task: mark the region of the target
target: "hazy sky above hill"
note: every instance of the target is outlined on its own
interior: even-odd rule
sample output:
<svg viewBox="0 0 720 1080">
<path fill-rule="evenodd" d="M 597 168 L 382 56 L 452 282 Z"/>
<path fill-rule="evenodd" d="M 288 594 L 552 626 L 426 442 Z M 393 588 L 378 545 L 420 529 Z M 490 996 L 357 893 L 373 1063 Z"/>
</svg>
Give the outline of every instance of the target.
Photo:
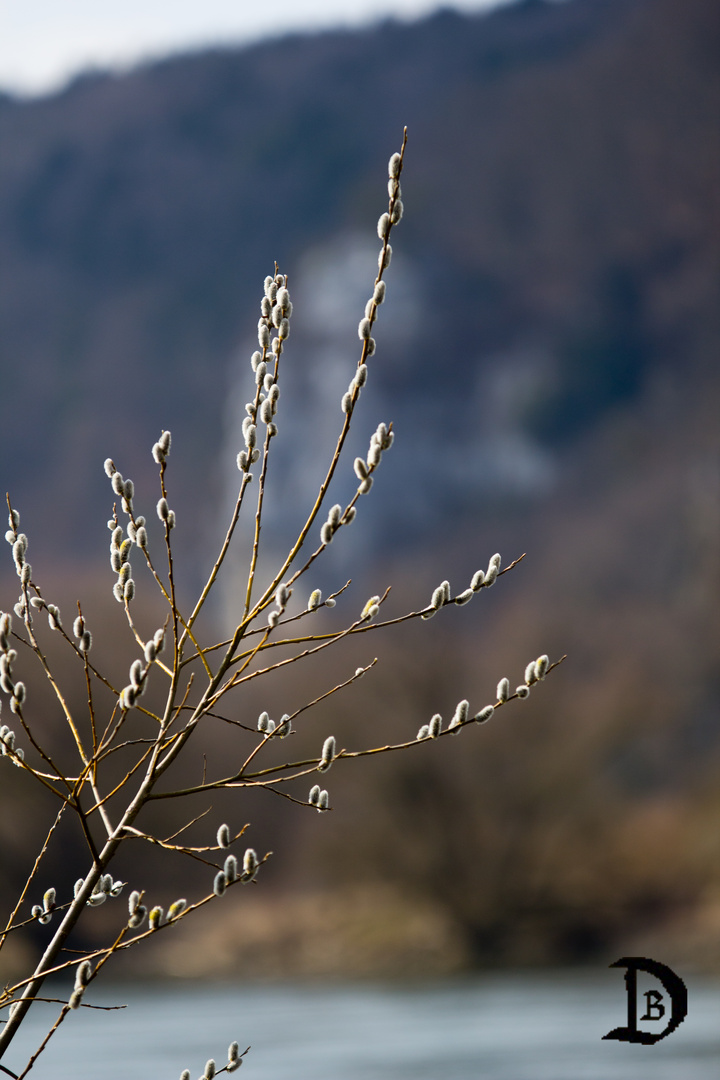
<svg viewBox="0 0 720 1080">
<path fill-rule="evenodd" d="M 247 42 L 285 32 L 343 26 L 359 26 L 388 16 L 411 20 L 444 5 L 469 12 L 493 7 L 508 0 L 317 0 L 124 0 L 110 4 L 105 0 L 0 0 L 0 88 L 21 93 L 44 93 L 58 88 L 71 76 L 87 68 L 130 65 L 139 60 L 165 55 L 170 52 L 212 45 Z"/>
</svg>

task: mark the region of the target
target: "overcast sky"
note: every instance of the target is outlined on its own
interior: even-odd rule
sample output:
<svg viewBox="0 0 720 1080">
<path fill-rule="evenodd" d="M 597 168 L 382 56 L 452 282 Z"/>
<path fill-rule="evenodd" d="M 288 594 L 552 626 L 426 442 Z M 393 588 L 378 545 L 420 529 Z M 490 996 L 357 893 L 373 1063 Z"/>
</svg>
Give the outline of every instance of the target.
<svg viewBox="0 0 720 1080">
<path fill-rule="evenodd" d="M 470 11 L 491 7 L 506 0 L 351 0 L 0 0 L 0 88 L 23 93 L 44 93 L 58 88 L 72 75 L 88 67 L 125 66 L 142 59 L 213 44 L 229 44 L 250 41 L 288 31 L 362 25 L 383 17 L 416 18 L 444 5 Z"/>
</svg>

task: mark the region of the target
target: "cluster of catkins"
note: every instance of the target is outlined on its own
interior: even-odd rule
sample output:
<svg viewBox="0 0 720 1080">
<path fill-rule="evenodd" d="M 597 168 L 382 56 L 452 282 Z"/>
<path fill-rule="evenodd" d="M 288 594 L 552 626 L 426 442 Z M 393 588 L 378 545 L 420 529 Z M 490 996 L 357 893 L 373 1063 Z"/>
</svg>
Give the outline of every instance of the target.
<svg viewBox="0 0 720 1080">
<path fill-rule="evenodd" d="M 251 363 L 257 388 L 255 400 L 245 403 L 246 415 L 242 427 L 245 448 L 237 456 L 237 468 L 251 479 L 248 468 L 260 458 L 257 430 L 258 420 L 265 424 L 269 439 L 277 434 L 275 419 L 280 393 L 275 373 L 268 370 L 268 361 L 274 357 L 277 364 L 283 345 L 289 334 L 289 323 L 293 306 L 289 296 L 286 277 L 281 274 L 265 277 L 260 319 L 258 323 L 258 343 L 260 348 L 251 355 Z"/>
<path fill-rule="evenodd" d="M 322 772 L 328 771 L 337 755 L 336 741 L 334 736 L 330 736 L 325 739 L 317 767 L 317 771 Z M 308 803 L 320 812 L 325 811 L 329 809 L 329 798 L 328 791 L 316 784 L 310 790 L 308 799 Z"/>
<path fill-rule="evenodd" d="M 461 727 L 470 722 L 482 724 L 487 722 L 493 715 L 497 707 L 508 701 L 511 697 L 509 680 L 504 678 L 499 681 L 497 688 L 497 700 L 495 705 L 488 704 L 471 717 L 469 711 L 469 701 L 463 700 L 458 703 L 447 730 L 456 734 Z M 549 669 L 549 659 L 546 654 L 527 664 L 525 671 L 524 682 L 517 686 L 513 696 L 519 699 L 527 698 L 533 684 L 544 679 Z M 417 740 L 436 738 L 442 733 L 442 718 L 440 714 L 435 714 L 427 725 L 422 725 L 417 734 Z"/>
<path fill-rule="evenodd" d="M 433 592 L 429 606 L 424 611 L 421 616 L 425 620 L 430 619 L 442 607 L 451 603 L 461 606 L 470 601 L 475 593 L 484 588 L 491 587 L 497 579 L 500 570 L 501 562 L 501 555 L 497 553 L 491 557 L 486 571 L 478 570 L 473 576 L 469 587 L 452 599 L 450 585 L 447 580 L 442 582 Z"/>
<path fill-rule="evenodd" d="M 116 898 L 120 896 L 126 883 L 113 880 L 112 875 L 108 873 L 101 875 L 94 887 L 92 893 L 87 901 L 88 906 L 99 906 L 104 903 L 107 899 Z M 74 889 L 74 896 L 77 897 L 80 893 L 84 884 L 84 878 L 80 878 L 75 882 Z"/>
<path fill-rule="evenodd" d="M 292 594 L 292 590 L 286 583 L 281 583 L 276 590 L 274 598 L 276 606 L 275 609 L 268 614 L 268 625 L 272 628 L 276 627 L 282 615 L 285 611 L 288 602 Z"/>
<path fill-rule="evenodd" d="M 5 539 L 11 545 L 13 558 L 17 574 L 21 581 L 22 591 L 17 602 L 14 607 L 14 611 L 19 618 L 31 620 L 27 605 L 26 590 L 31 581 L 32 573 L 31 565 L 26 558 L 28 539 L 24 533 L 19 532 L 20 516 L 18 511 L 13 509 L 9 512 L 8 522 L 9 528 L 6 532 Z"/>
<path fill-rule="evenodd" d="M 227 886 L 239 881 L 246 884 L 254 880 L 260 865 L 258 857 L 254 849 L 247 848 L 244 855 L 242 871 L 239 870 L 237 859 L 232 853 L 227 855 L 223 868 L 215 876 L 213 884 L 213 891 L 218 897 L 223 895 L 226 890 Z M 219 827 L 217 834 L 217 843 L 220 848 L 227 848 L 230 843 L 230 835 L 228 826 L 224 824 Z"/>
<path fill-rule="evenodd" d="M 14 609 L 16 615 L 30 625 L 32 618 L 28 603 L 27 590 L 31 583 L 32 568 L 26 557 L 28 542 L 27 536 L 19 531 L 20 517 L 18 510 L 11 509 L 8 518 L 8 529 L 4 537 L 11 546 L 16 571 L 21 581 L 22 590 Z M 26 687 L 24 682 L 13 677 L 12 667 L 17 657 L 17 651 L 9 646 L 12 629 L 12 615 L 8 612 L 0 612 L 0 689 L 9 695 L 11 712 L 19 715 L 26 698 Z M 0 728 L 0 755 L 11 757 L 15 765 L 20 765 L 24 757 L 23 749 L 15 748 L 16 735 L 14 731 L 4 724 Z M 38 608 L 46 606 L 41 597 L 32 597 L 29 604 Z M 56 613 L 59 626 L 59 612 L 51 605 L 52 611 Z"/>
<path fill-rule="evenodd" d="M 50 888 L 44 893 L 42 905 L 33 905 L 31 912 L 32 917 L 37 919 L 39 923 L 45 925 L 51 921 L 53 912 L 56 906 L 56 892 L 55 888 Z"/>
<path fill-rule="evenodd" d="M 112 591 L 118 603 L 129 603 L 135 596 L 135 585 L 129 560 L 132 548 L 135 543 L 143 552 L 147 552 L 148 540 L 145 516 L 135 516 L 133 510 L 134 485 L 131 479 L 125 480 L 110 457 L 104 461 L 104 469 L 111 482 L 113 490 L 121 499 L 122 509 L 129 518 L 126 538 L 115 514 L 106 524 L 111 532 L 110 555 L 111 567 L 118 576 Z M 153 458 L 163 469 L 171 447 L 171 432 L 163 431 L 152 449 Z M 176 525 L 175 513 L 169 506 L 164 496 L 157 503 L 157 516 L 168 532 Z"/>
<path fill-rule="evenodd" d="M 223 1068 L 229 1073 L 237 1070 L 242 1064 L 242 1057 L 239 1053 L 239 1044 L 233 1041 L 228 1048 L 228 1062 Z M 209 1059 L 206 1063 L 203 1075 L 198 1080 L 213 1080 L 217 1072 L 217 1066 L 214 1059 Z M 190 1080 L 190 1070 L 186 1069 L 181 1073 L 180 1080 Z"/>
<path fill-rule="evenodd" d="M 257 726 L 257 730 L 262 733 L 267 737 L 274 736 L 281 739 L 286 737 L 292 733 L 292 729 L 291 720 L 289 714 L 283 714 L 277 725 L 269 716 L 268 711 L 262 711 L 258 717 Z"/>
<path fill-rule="evenodd" d="M 151 908 L 149 912 L 146 906 L 141 903 L 141 894 L 134 889 L 128 899 L 128 909 L 129 913 L 128 926 L 133 929 L 142 925 L 147 914 L 148 917 L 149 929 L 156 930 L 166 922 L 171 922 L 178 918 L 184 911 L 188 902 L 183 898 L 176 900 L 171 904 L 165 917 L 164 909 L 158 905 Z"/>
<path fill-rule="evenodd" d="M 10 696 L 10 706 L 13 713 L 18 713 L 26 697 L 26 688 L 24 682 L 13 680 L 12 665 L 18 656 L 15 649 L 10 648 L 9 640 L 12 627 L 12 616 L 6 612 L 0 612 L 0 688 Z M 0 730 L 0 747 L 3 755 L 9 751 L 14 751 L 15 734 L 4 724 Z"/>
<path fill-rule="evenodd" d="M 371 437 L 368 453 L 365 460 L 357 456 L 354 462 L 354 470 L 359 481 L 358 493 L 362 495 L 369 492 L 373 484 L 372 474 L 379 465 L 384 451 L 389 449 L 393 445 L 394 434 L 385 423 L 381 422 Z"/>
<path fill-rule="evenodd" d="M 160 627 L 144 646 L 144 662 L 137 658 L 131 665 L 129 671 L 130 682 L 122 691 L 119 698 L 120 707 L 125 710 L 132 708 L 145 691 L 147 684 L 147 678 L 151 664 L 163 650 L 165 642 L 165 629 Z"/>
<path fill-rule="evenodd" d="M 362 356 L 353 378 L 341 402 L 342 411 L 347 415 L 351 414 L 361 391 L 367 380 L 367 367 L 365 361 L 374 354 L 376 346 L 375 340 L 372 336 L 372 329 L 378 313 L 378 309 L 385 299 L 386 291 L 385 281 L 378 279 L 375 284 L 372 295 L 367 302 L 364 316 L 360 321 L 358 327 L 358 336 L 363 345 Z M 399 177 L 402 165 L 402 159 L 400 153 L 394 153 L 390 159 L 388 169 L 389 176 L 388 187 L 389 202 L 388 211 L 382 214 L 378 220 L 377 231 L 382 244 L 378 259 L 379 278 L 391 262 L 392 250 L 389 240 L 392 227 L 400 221 L 403 211 Z"/>
<path fill-rule="evenodd" d="M 77 1009 L 81 1003 L 82 998 L 86 987 L 90 980 L 92 973 L 92 966 L 90 960 L 84 960 L 77 966 L 74 989 L 68 1003 L 71 1009 Z"/>
</svg>

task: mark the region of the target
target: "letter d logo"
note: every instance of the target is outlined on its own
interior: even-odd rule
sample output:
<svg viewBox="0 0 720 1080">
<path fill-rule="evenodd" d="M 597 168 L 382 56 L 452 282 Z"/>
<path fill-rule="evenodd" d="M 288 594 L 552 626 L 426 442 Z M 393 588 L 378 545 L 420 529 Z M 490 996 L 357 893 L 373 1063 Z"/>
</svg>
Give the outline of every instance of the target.
<svg viewBox="0 0 720 1080">
<path fill-rule="evenodd" d="M 626 967 L 625 979 L 627 992 L 627 1002 L 628 1022 L 626 1027 L 615 1028 L 602 1038 L 606 1040 L 616 1040 L 649 1045 L 655 1043 L 675 1030 L 687 1015 L 687 990 L 683 981 L 667 966 L 659 962 L 643 957 L 623 957 L 609 967 Z M 643 971 L 655 977 L 663 986 L 670 998 L 671 1004 L 671 1016 L 665 1028 L 659 1034 L 639 1030 L 637 1026 L 637 970 Z M 660 1019 L 666 1011 L 662 1001 L 662 994 L 655 990 L 646 992 L 647 1010 L 642 1019 Z"/>
</svg>

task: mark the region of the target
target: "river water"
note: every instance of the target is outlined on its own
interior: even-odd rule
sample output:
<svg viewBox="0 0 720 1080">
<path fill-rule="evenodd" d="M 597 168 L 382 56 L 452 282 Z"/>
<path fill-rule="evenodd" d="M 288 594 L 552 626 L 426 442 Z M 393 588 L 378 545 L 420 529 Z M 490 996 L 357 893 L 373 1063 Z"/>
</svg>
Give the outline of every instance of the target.
<svg viewBox="0 0 720 1080">
<path fill-rule="evenodd" d="M 208 1057 L 224 1065 L 227 1044 L 234 1039 L 251 1049 L 237 1075 L 256 1080 L 717 1080 L 720 1075 L 720 981 L 686 977 L 689 1015 L 675 1032 L 654 1045 L 631 1045 L 601 1039 L 606 1032 L 627 1022 L 624 973 L 617 969 L 601 973 L 501 974 L 419 985 L 280 985 L 200 984 L 90 985 L 86 1001 L 104 1005 L 128 1004 L 123 1011 L 80 1010 L 71 1013 L 31 1072 L 34 1080 L 177 1080 L 183 1068 L 189 1068 L 193 1080 L 201 1075 Z M 59 1007 L 37 1003 L 2 1063 L 18 1073 L 58 1013 Z M 664 1020 L 639 1025 L 648 1030 L 662 1030 Z"/>
</svg>

